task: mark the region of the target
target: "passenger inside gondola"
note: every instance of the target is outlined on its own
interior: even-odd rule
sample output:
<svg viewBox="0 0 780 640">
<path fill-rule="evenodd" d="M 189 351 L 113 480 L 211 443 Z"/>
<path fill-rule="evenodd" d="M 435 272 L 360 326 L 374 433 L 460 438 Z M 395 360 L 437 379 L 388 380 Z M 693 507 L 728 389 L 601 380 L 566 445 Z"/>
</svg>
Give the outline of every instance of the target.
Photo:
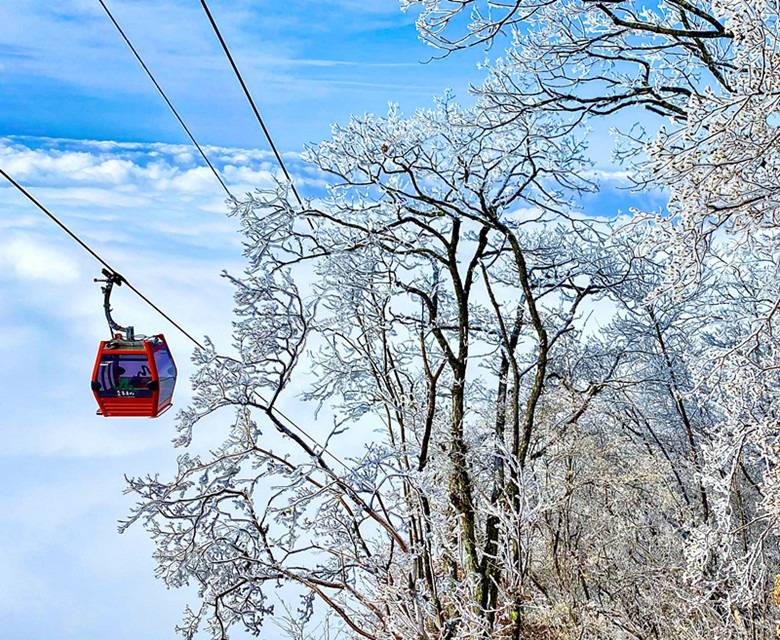
<svg viewBox="0 0 780 640">
<path fill-rule="evenodd" d="M 129 395 L 137 396 L 151 394 L 149 387 L 152 380 L 150 371 L 145 356 L 115 355 L 103 355 L 100 365 L 98 379 L 100 387 L 98 391 L 102 396 Z"/>
</svg>

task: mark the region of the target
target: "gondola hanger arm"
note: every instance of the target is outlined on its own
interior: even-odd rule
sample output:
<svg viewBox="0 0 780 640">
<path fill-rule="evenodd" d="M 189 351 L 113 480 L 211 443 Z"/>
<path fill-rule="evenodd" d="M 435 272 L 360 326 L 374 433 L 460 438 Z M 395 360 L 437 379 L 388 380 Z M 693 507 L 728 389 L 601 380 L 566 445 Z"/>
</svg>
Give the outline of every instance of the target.
<svg viewBox="0 0 780 640">
<path fill-rule="evenodd" d="M 116 332 L 124 333 L 125 340 L 131 341 L 135 339 L 134 327 L 130 325 L 126 326 L 122 326 L 115 321 L 112 316 L 112 308 L 110 302 L 110 298 L 114 286 L 121 286 L 125 280 L 122 275 L 103 267 L 102 272 L 104 278 L 95 278 L 94 282 L 104 283 L 101 289 L 104 295 L 103 307 L 112 338 L 116 337 Z"/>
</svg>

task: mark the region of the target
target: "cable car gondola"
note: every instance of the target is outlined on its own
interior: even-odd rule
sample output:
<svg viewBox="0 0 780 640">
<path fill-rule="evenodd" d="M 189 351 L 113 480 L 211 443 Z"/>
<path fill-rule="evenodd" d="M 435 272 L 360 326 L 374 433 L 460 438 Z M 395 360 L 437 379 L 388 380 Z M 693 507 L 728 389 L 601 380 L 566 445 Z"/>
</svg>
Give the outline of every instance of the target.
<svg viewBox="0 0 780 640">
<path fill-rule="evenodd" d="M 104 309 L 112 337 L 100 343 L 92 374 L 91 387 L 99 407 L 97 414 L 106 417 L 157 417 L 170 408 L 176 381 L 177 369 L 164 336 L 160 334 L 149 337 L 135 335 L 133 326 L 123 327 L 114 322 L 111 316 L 110 297 L 113 286 L 122 284 L 122 276 L 103 269 L 105 279 L 96 281 L 104 282 Z"/>
</svg>

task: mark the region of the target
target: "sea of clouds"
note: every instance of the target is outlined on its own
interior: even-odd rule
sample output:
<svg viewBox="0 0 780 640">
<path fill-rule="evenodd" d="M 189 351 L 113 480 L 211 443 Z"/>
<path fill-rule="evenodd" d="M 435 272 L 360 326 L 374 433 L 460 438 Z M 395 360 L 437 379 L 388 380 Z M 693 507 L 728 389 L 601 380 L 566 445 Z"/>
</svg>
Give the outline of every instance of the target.
<svg viewBox="0 0 780 640">
<path fill-rule="evenodd" d="M 168 592 L 153 576 L 152 547 L 140 527 L 120 537 L 115 524 L 127 514 L 132 502 L 123 496 L 124 474 L 173 473 L 176 453 L 169 442 L 175 435 L 173 411 L 157 421 L 122 419 L 108 421 L 97 416 L 88 383 L 98 341 L 107 335 L 99 286 L 91 281 L 100 274 L 100 266 L 18 192 L 0 183 L 0 438 L 0 553 L 5 559 L 0 578 L 0 622 L 7 640 L 37 637 L 82 640 L 107 637 L 132 639 L 170 637 L 182 611 L 187 592 Z M 237 221 L 229 216 L 224 191 L 196 153 L 186 145 L 0 137 L 0 165 L 108 261 L 198 338 L 209 334 L 222 348 L 230 345 L 233 288 L 220 274 L 223 269 L 239 274 L 243 264 Z M 117 321 L 134 324 L 141 333 L 165 332 L 175 352 L 181 375 L 176 401 L 179 408 L 188 402 L 191 343 L 124 288 L 118 288 L 113 301 Z M 236 195 L 271 185 L 279 175 L 269 151 L 207 147 L 207 152 Z M 322 177 L 304 165 L 297 154 L 285 154 L 288 166 L 304 190 L 322 185 Z M 222 432 L 205 433 L 202 446 L 219 443 Z"/>
</svg>

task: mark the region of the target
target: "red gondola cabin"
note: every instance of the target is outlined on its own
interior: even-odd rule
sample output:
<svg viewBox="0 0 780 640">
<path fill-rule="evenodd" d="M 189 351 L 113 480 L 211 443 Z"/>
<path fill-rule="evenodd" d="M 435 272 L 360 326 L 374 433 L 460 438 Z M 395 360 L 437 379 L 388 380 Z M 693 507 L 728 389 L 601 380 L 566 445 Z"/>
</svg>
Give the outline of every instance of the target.
<svg viewBox="0 0 780 640">
<path fill-rule="evenodd" d="M 158 417 L 171 406 L 177 371 L 173 358 L 164 337 L 160 335 L 130 340 L 118 338 L 101 342 L 93 370 L 91 386 L 99 407 L 98 414 L 107 417 Z"/>
</svg>

